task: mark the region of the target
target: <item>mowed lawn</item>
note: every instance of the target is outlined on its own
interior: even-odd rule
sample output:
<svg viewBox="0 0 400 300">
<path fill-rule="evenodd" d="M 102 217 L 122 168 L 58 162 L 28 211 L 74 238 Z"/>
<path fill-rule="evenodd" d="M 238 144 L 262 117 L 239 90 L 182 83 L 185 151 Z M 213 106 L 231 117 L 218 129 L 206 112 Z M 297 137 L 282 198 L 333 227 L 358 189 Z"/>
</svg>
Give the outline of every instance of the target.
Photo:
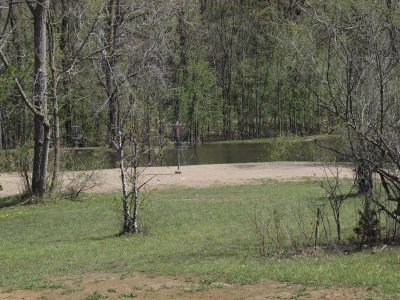
<svg viewBox="0 0 400 300">
<path fill-rule="evenodd" d="M 257 241 L 252 230 L 254 210 L 270 216 L 274 210 L 278 210 L 286 229 L 298 231 L 298 215 L 304 217 L 306 226 L 310 226 L 315 214 L 316 207 L 324 193 L 314 182 L 277 182 L 271 181 L 256 185 L 216 187 L 201 189 L 181 189 L 151 192 L 141 213 L 146 233 L 135 236 L 117 236 L 120 228 L 120 203 L 116 194 L 88 196 L 84 201 L 74 201 L 55 200 L 39 205 L 9 207 L 0 209 L 0 289 L 47 287 L 47 279 L 63 275 L 75 275 L 90 272 L 116 272 L 122 274 L 132 272 L 146 272 L 152 274 L 175 275 L 198 278 L 209 281 L 220 280 L 230 283 L 254 283 L 266 278 L 296 283 L 329 286 L 363 286 L 383 294 L 400 295 L 400 249 L 391 246 L 378 253 L 371 248 L 356 253 L 324 253 L 310 256 L 302 255 L 290 258 L 263 258 L 259 255 Z M 355 199 L 345 204 L 343 212 L 343 231 L 345 236 L 352 235 L 356 214 Z"/>
</svg>

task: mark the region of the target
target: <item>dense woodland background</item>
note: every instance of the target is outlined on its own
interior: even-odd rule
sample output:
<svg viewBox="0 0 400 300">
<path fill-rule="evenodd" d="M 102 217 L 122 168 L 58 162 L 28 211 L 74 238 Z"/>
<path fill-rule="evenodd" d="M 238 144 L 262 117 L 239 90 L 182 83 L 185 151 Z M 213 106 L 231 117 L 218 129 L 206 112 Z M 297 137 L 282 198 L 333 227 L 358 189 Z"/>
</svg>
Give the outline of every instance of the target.
<svg viewBox="0 0 400 300">
<path fill-rule="evenodd" d="M 308 63 L 298 48 L 308 47 L 307 51 L 317 54 L 325 50 L 330 34 L 318 28 L 324 25 L 313 17 L 314 9 L 333 18 L 337 13 L 335 5 L 348 5 L 346 0 L 339 4 L 314 1 L 307 3 L 292 1 L 130 1 L 121 0 L 96 1 L 49 1 L 47 48 L 54 61 L 52 66 L 48 63 L 48 115 L 51 120 L 54 114 L 52 97 L 57 97 L 59 115 L 61 143 L 65 146 L 97 146 L 108 144 L 109 132 L 117 125 L 118 98 L 135 98 L 146 138 L 150 144 L 157 145 L 165 137 L 171 138 L 172 124 L 179 120 L 184 126 L 191 142 L 204 142 L 218 140 L 270 137 L 292 134 L 300 135 L 327 132 L 335 125 L 335 119 L 318 102 L 312 88 L 318 84 L 304 69 Z M 32 73 L 34 61 L 33 23 L 29 8 L 24 1 L 4 1 L 0 3 L 1 25 L 1 49 L 12 67 L 7 72 L 1 67 L 1 140 L 0 144 L 3 149 L 10 149 L 33 141 L 33 118 L 18 92 L 13 77 L 18 75 L 27 94 L 31 94 L 34 78 Z M 362 0 L 353 9 L 354 14 L 375 8 L 362 5 Z M 391 9 L 381 5 L 381 9 L 389 11 Z"/>
</svg>

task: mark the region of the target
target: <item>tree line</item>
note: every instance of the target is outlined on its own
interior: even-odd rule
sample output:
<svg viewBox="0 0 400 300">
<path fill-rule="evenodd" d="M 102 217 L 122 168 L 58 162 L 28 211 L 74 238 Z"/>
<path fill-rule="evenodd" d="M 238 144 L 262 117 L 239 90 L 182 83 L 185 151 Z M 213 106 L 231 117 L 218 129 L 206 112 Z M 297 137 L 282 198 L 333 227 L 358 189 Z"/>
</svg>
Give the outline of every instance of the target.
<svg viewBox="0 0 400 300">
<path fill-rule="evenodd" d="M 364 207 L 361 220 L 371 220 L 377 211 L 384 211 L 399 223 L 400 207 L 399 84 L 399 3 L 395 0 L 341 1 L 303 0 L 134 0 L 99 0 L 93 1 L 71 0 L 2 0 L 0 6 L 0 147 L 7 150 L 26 144 L 34 149 L 32 184 L 32 194 L 42 195 L 57 186 L 61 147 L 107 145 L 117 150 L 122 163 L 129 148 L 130 157 L 121 168 L 121 178 L 129 165 L 137 167 L 137 155 L 148 153 L 151 147 L 163 149 L 172 137 L 171 128 L 178 120 L 185 125 L 185 140 L 192 143 L 220 140 L 260 138 L 295 134 L 304 135 L 324 132 L 340 134 L 348 143 L 342 154 L 353 164 L 360 193 L 364 194 Z M 48 173 L 50 150 L 54 152 L 50 177 Z M 133 194 L 124 189 L 124 198 L 128 199 Z M 389 202 L 381 202 L 383 194 Z"/>
<path fill-rule="evenodd" d="M 2 23 L 2 52 L 9 63 L 8 72 L 2 65 L 1 134 L 1 148 L 10 149 L 33 140 L 32 120 L 12 77 L 16 75 L 23 80 L 27 95 L 31 93 L 36 77 L 33 68 L 35 56 L 35 26 L 39 26 L 35 5 L 45 10 L 44 28 L 47 72 L 46 96 L 52 104 L 55 97 L 58 105 L 59 138 L 64 146 L 96 146 L 106 144 L 113 131 L 117 127 L 116 120 L 119 86 L 124 84 L 124 75 L 130 76 L 126 80 L 147 76 L 145 85 L 130 87 L 135 89 L 136 97 L 141 97 L 148 113 L 146 122 L 150 136 L 154 136 L 153 132 L 162 131 L 178 120 L 185 125 L 190 141 L 197 142 L 238 138 L 242 139 L 292 134 L 317 133 L 328 129 L 325 123 L 326 115 L 315 103 L 295 67 L 296 62 L 292 51 L 279 37 L 288 22 L 300 22 L 301 12 L 294 3 L 282 1 L 149 1 L 81 1 L 2 1 L 0 10 Z M 128 61 L 128 51 L 135 51 L 134 61 L 140 66 L 146 55 L 154 55 L 152 63 L 158 67 L 138 75 L 132 67 L 130 74 L 122 74 L 133 61 Z M 48 115 L 55 120 L 52 105 Z M 133 40 L 137 44 L 128 49 Z"/>
</svg>

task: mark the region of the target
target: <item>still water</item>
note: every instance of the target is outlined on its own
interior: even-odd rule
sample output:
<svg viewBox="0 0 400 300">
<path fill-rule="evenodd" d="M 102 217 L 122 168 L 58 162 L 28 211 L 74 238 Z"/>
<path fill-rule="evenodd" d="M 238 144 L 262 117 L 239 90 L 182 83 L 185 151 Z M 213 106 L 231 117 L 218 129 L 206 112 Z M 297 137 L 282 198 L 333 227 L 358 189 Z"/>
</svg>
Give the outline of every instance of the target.
<svg viewBox="0 0 400 300">
<path fill-rule="evenodd" d="M 278 140 L 274 140 L 263 143 L 233 143 L 221 144 L 217 143 L 197 145 L 180 150 L 181 165 L 217 164 L 238 163 L 263 162 L 284 161 L 312 161 L 341 160 L 333 152 L 319 147 L 311 140 L 284 141 Z M 98 148 L 90 149 L 72 149 L 64 153 L 63 168 L 69 170 L 101 169 L 114 168 L 118 166 L 116 154 L 114 150 L 102 150 Z M 177 165 L 177 151 L 172 148 L 164 150 L 164 155 L 162 159 L 155 159 L 155 155 L 153 152 L 150 159 L 153 166 L 173 166 Z M 330 147 L 337 148 L 339 144 L 337 139 L 328 139 L 323 142 Z M 149 158 L 142 158 L 142 165 L 148 165 Z"/>
<path fill-rule="evenodd" d="M 318 161 L 335 159 L 334 154 L 330 151 L 322 149 L 312 142 L 297 142 L 293 143 L 259 143 L 225 144 L 209 144 L 197 145 L 184 150 L 180 150 L 181 165 L 217 164 L 238 163 L 264 162 L 281 161 Z M 177 165 L 177 150 L 170 150 L 166 152 L 164 165 Z"/>
<path fill-rule="evenodd" d="M 180 160 L 182 165 L 216 164 L 238 163 L 261 162 L 268 161 L 268 153 L 270 153 L 272 149 L 271 145 L 265 144 L 204 144 L 190 147 L 179 151 Z M 177 150 L 173 150 L 171 149 L 166 152 L 164 164 L 169 166 L 177 164 Z"/>
</svg>

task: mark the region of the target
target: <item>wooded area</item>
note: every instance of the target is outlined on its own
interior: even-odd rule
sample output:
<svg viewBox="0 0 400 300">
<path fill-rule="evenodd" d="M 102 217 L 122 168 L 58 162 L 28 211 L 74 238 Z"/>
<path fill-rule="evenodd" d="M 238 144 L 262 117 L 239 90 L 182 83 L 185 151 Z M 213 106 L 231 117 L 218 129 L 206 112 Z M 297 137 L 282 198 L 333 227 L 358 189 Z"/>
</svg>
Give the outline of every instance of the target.
<svg viewBox="0 0 400 300">
<path fill-rule="evenodd" d="M 2 31 L 1 38 L 2 60 L 8 62 L 9 70 L 2 66 L 2 89 L 1 147 L 6 150 L 33 140 L 33 121 L 12 77 L 18 77 L 29 99 L 33 84 L 44 80 L 45 96 L 49 98 L 48 118 L 59 131 L 53 130 L 52 145 L 60 138 L 63 146 L 96 146 L 106 144 L 118 126 L 119 99 L 135 98 L 139 104 L 146 135 L 152 144 L 156 143 L 158 134 L 170 135 L 164 131 L 178 120 L 186 125 L 192 142 L 267 137 L 290 134 L 306 134 L 327 131 L 335 123 L 317 103 L 309 87 L 311 80 L 301 72 L 301 61 L 291 43 L 295 27 L 307 26 L 314 21 L 293 2 L 245 1 L 101 1 L 35 1 L 2 1 L 1 8 Z M 35 69 L 46 69 L 45 78 L 38 77 L 33 69 L 35 59 L 43 62 L 44 66 L 35 65 Z M 37 47 L 48 50 L 39 53 Z"/>
<path fill-rule="evenodd" d="M 119 154 L 127 231 L 136 231 L 137 177 L 138 158 L 156 147 L 160 152 L 172 136 L 172 125 L 178 121 L 184 124 L 188 143 L 323 133 L 337 133 L 345 138 L 348 147 L 342 153 L 352 163 L 356 173 L 359 192 L 365 196 L 362 222 L 371 222 L 364 226 L 374 226 L 372 203 L 385 212 L 396 222 L 400 223 L 400 109 L 398 80 L 400 68 L 399 3 L 394 0 L 380 1 L 260 0 L 169 0 L 110 0 L 98 1 L 4 0 L 0 2 L 0 138 L 0 149 L 11 149 L 23 146 L 34 149 L 31 193 L 41 196 L 57 187 L 61 147 L 110 146 Z M 48 185 L 49 153 L 52 149 L 53 155 L 51 180 Z M 370 228 L 362 232 L 366 239 L 373 238 L 374 231 Z M 381 201 L 382 192 L 397 208 L 393 211 L 390 204 Z M 376 179 L 383 190 L 376 191 Z M 127 205 L 131 196 L 134 204 Z"/>
</svg>

